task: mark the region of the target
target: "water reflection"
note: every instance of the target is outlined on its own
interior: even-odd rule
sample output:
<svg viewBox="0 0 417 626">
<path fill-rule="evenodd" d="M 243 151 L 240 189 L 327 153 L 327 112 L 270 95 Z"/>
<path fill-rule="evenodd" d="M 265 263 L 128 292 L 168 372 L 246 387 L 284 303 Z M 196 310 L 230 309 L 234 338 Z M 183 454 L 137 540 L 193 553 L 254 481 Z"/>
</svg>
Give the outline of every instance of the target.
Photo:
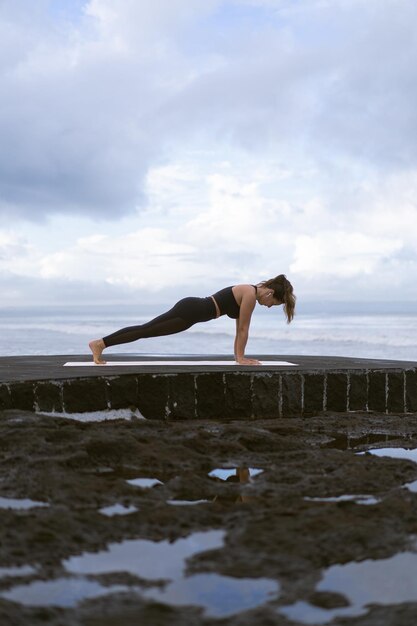
<svg viewBox="0 0 417 626">
<path fill-rule="evenodd" d="M 170 584 L 163 590 L 156 588 L 147 589 L 144 595 L 158 601 L 174 605 L 196 605 L 204 607 L 207 615 L 213 617 L 224 617 L 259 606 L 270 600 L 278 598 L 279 586 L 277 582 L 269 579 L 246 579 L 226 577 L 213 573 L 204 573 L 177 580 Z"/>
<path fill-rule="evenodd" d="M 163 483 L 159 480 L 155 478 L 145 478 L 140 477 L 132 479 L 125 481 L 130 485 L 139 487 L 143 489 L 148 489 L 152 488 L 157 485 L 162 485 Z"/>
<path fill-rule="evenodd" d="M 133 506 L 125 506 L 120 504 L 117 504 L 99 509 L 99 513 L 111 517 L 115 515 L 127 515 L 134 512 L 136 512 L 139 510 Z"/>
<path fill-rule="evenodd" d="M 26 606 L 55 606 L 64 608 L 76 606 L 80 601 L 112 593 L 123 591 L 128 591 L 129 587 L 119 586 L 115 586 L 105 587 L 95 581 L 72 577 L 70 578 L 64 578 L 48 581 L 35 581 L 29 584 L 16 586 L 9 590 L 0 593 L 0 597 Z"/>
<path fill-rule="evenodd" d="M 210 501 L 206 499 L 196 500 L 178 500 L 172 499 L 167 501 L 167 505 L 168 504 L 176 506 L 189 506 L 201 504 L 210 502 Z"/>
<path fill-rule="evenodd" d="M 150 580 L 171 579 L 181 577 L 185 567 L 185 560 L 200 552 L 221 548 L 223 545 L 224 531 L 220 530 L 197 532 L 173 542 L 166 540 L 157 542 L 148 540 L 138 539 L 109 544 L 106 550 L 95 553 L 88 553 L 65 560 L 63 564 L 67 571 L 73 574 L 102 574 L 112 572 L 126 571 L 141 578 Z"/>
<path fill-rule="evenodd" d="M 330 623 L 335 617 L 354 617 L 366 614 L 368 610 L 350 607 L 333 609 L 325 609 L 314 606 L 304 601 L 299 601 L 292 605 L 279 608 L 279 612 L 292 621 L 305 624 L 318 625 Z"/>
<path fill-rule="evenodd" d="M 377 504 L 380 500 L 371 495 L 350 495 L 346 494 L 338 496 L 330 497 L 304 497 L 304 500 L 308 501 L 317 502 L 328 502 L 333 503 L 352 501 L 358 504 L 367 505 L 372 505 Z"/>
<path fill-rule="evenodd" d="M 254 477 L 262 473 L 265 470 L 257 468 L 235 467 L 233 468 L 216 468 L 209 472 L 208 476 L 222 482 L 247 484 L 251 482 Z M 167 500 L 167 504 L 182 506 L 189 506 L 212 502 L 231 503 L 248 502 L 254 499 L 253 496 L 249 496 L 245 494 L 226 493 L 221 495 L 217 495 L 211 500 L 205 499 L 193 500 L 175 499 Z"/>
<path fill-rule="evenodd" d="M 0 567 L 0 578 L 11 577 L 16 577 L 27 576 L 32 575 L 36 573 L 36 569 L 28 565 L 23 566 L 7 567 Z"/>
<path fill-rule="evenodd" d="M 250 483 L 254 477 L 262 473 L 265 470 L 258 468 L 234 467 L 236 468 L 216 468 L 209 472 L 208 477 L 215 478 L 227 482 Z M 252 501 L 254 496 L 249 496 L 243 493 L 239 494 L 239 495 L 231 497 L 228 495 L 216 495 L 212 502 L 226 502 L 243 503 Z"/>
<path fill-rule="evenodd" d="M 366 433 L 368 434 L 358 436 L 348 434 L 338 434 L 330 441 L 325 443 L 320 447 L 327 448 L 334 448 L 342 450 L 354 449 L 359 446 L 372 445 L 378 443 L 407 438 L 410 439 L 411 437 L 407 435 L 390 434 L 384 433 Z"/>
<path fill-rule="evenodd" d="M 208 476 L 213 478 L 217 478 L 221 480 L 226 481 L 232 478 L 236 478 L 240 482 L 249 482 L 250 479 L 260 474 L 265 470 L 257 468 L 233 467 L 235 468 L 216 468 L 209 472 Z"/>
<path fill-rule="evenodd" d="M 404 459 L 414 461 L 412 462 L 417 462 L 417 449 L 412 449 L 392 447 L 393 448 L 375 448 L 367 450 L 366 453 L 381 457 L 386 457 Z M 364 454 L 363 452 L 357 454 Z"/>
<path fill-rule="evenodd" d="M 109 544 L 107 550 L 96 553 L 87 553 L 67 560 L 62 563 L 69 573 L 81 575 L 94 575 L 115 572 L 127 572 L 147 581 L 168 581 L 164 587 L 157 586 L 140 589 L 140 593 L 145 597 L 169 604 L 180 605 L 188 604 L 202 606 L 208 615 L 217 616 L 225 616 L 260 605 L 272 598 L 276 598 L 279 591 L 278 582 L 267 579 L 237 579 L 212 573 L 197 574 L 192 576 L 185 576 L 186 560 L 199 553 L 223 547 L 224 530 L 211 531 L 194 533 L 188 537 L 179 539 L 172 543 L 166 540 L 156 542 L 145 540 L 127 540 L 120 543 Z"/>
<path fill-rule="evenodd" d="M 186 560 L 196 554 L 209 550 L 217 549 L 223 547 L 224 531 L 215 529 L 214 531 L 198 532 L 172 543 L 166 540 L 158 542 L 139 539 L 110 544 L 107 549 L 96 553 L 86 553 L 66 560 L 62 563 L 70 576 L 49 581 L 35 581 L 26 585 L 18 585 L 7 591 L 0 593 L 0 597 L 29 606 L 47 606 L 70 607 L 76 606 L 80 601 L 106 594 L 124 591 L 139 593 L 144 597 L 171 605 L 196 605 L 204 608 L 208 616 L 222 617 L 258 606 L 272 599 L 276 599 L 279 592 L 279 586 L 277 582 L 267 579 L 239 579 L 212 573 L 206 573 L 185 576 Z M 127 572 L 156 585 L 143 588 L 138 586 L 130 587 L 116 585 L 105 587 L 97 581 L 86 579 L 87 575 L 107 574 L 113 572 Z M 167 582 L 162 588 L 158 583 Z"/>
<path fill-rule="evenodd" d="M 373 560 L 368 560 L 358 563 L 349 563 L 345 565 L 335 565 L 326 570 L 317 588 L 318 591 L 338 593 L 348 598 L 349 603 L 348 607 L 329 609 L 319 609 L 306 602 L 298 602 L 290 606 L 280 607 L 279 612 L 293 620 L 308 624 L 326 623 L 336 617 L 352 617 L 367 613 L 367 605 L 373 604 L 386 605 L 395 605 L 403 603 L 417 601 L 417 587 L 415 582 L 417 577 L 417 554 L 410 552 L 404 552 L 387 559 Z"/>
<path fill-rule="evenodd" d="M 98 422 L 114 420 L 125 420 L 129 421 L 133 419 L 145 419 L 138 409 L 132 409 L 134 410 L 123 408 L 125 409 L 110 409 L 73 413 L 53 411 L 54 412 L 36 412 L 36 415 L 63 418 L 86 423 L 93 422 Z"/>
<path fill-rule="evenodd" d="M 413 493 L 417 493 L 417 480 L 416 480 L 409 483 L 405 483 L 403 486 Z"/>
<path fill-rule="evenodd" d="M 2 497 L 0 497 L 0 508 L 6 509 L 21 510 L 28 510 L 34 508 L 44 507 L 48 507 L 50 505 L 47 503 L 34 501 L 29 499 L 17 499 Z"/>
</svg>

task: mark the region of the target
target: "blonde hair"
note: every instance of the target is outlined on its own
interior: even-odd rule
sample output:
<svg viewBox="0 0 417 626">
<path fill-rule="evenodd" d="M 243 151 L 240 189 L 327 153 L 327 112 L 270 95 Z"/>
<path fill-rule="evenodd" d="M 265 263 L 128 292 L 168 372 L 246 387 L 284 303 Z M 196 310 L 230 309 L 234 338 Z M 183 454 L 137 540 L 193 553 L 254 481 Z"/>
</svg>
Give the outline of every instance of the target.
<svg viewBox="0 0 417 626">
<path fill-rule="evenodd" d="M 273 289 L 274 297 L 278 300 L 283 303 L 283 308 L 287 319 L 287 323 L 290 323 L 294 317 L 295 313 L 296 296 L 293 292 L 293 286 L 283 273 L 273 278 L 260 283 L 261 286 Z"/>
</svg>

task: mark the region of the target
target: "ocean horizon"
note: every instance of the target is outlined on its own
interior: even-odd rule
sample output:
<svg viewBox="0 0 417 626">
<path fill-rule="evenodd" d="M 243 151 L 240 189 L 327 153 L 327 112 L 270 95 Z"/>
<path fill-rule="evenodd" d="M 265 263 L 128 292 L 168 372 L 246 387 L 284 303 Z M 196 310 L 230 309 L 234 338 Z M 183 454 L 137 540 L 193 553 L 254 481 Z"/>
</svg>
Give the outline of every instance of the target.
<svg viewBox="0 0 417 626">
<path fill-rule="evenodd" d="M 299 307 L 293 322 L 288 326 L 281 309 L 254 310 L 246 353 L 250 355 L 296 355 L 339 356 L 417 361 L 417 303 L 322 303 L 306 303 Z M 105 335 L 126 326 L 144 323 L 168 309 L 172 305 L 130 305 L 36 306 L 0 307 L 0 356 L 69 354 L 89 354 L 88 341 Z M 198 324 L 183 333 L 138 341 L 109 348 L 105 354 L 156 355 L 233 355 L 235 322 L 226 316 L 208 322 Z"/>
</svg>

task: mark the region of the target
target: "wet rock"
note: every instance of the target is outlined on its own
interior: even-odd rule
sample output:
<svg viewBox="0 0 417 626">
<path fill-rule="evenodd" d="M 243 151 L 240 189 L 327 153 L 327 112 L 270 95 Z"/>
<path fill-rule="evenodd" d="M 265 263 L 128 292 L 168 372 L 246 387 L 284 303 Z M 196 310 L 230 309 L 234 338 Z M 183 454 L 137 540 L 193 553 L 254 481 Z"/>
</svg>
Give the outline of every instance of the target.
<svg viewBox="0 0 417 626">
<path fill-rule="evenodd" d="M 332 592 L 325 592 L 316 592 L 310 595 L 308 599 L 309 603 L 315 606 L 326 609 L 330 609 L 349 606 L 349 602 L 346 597 L 338 593 Z"/>
<path fill-rule="evenodd" d="M 417 441 L 417 416 L 374 414 L 326 413 L 310 418 L 239 420 L 229 422 L 140 420 L 83 423 L 20 411 L 2 411 L 0 422 L 0 496 L 4 498 L 26 498 L 49 504 L 43 508 L 23 510 L 2 509 L 0 568 L 31 565 L 36 571 L 25 579 L 0 578 L 0 623 L 63 626 L 129 624 L 209 626 L 220 622 L 206 615 L 200 606 L 171 607 L 143 597 L 131 572 L 110 572 L 100 579 L 101 586 L 124 585 L 128 590 L 91 599 L 72 608 L 28 607 L 2 600 L 1 591 L 34 580 L 50 581 L 68 575 L 63 565 L 66 559 L 88 553 L 104 552 L 107 546 L 130 539 L 173 542 L 197 532 L 215 529 L 226 531 L 223 548 L 195 554 L 186 564 L 188 574 L 214 573 L 232 578 L 269 579 L 281 584 L 281 597 L 250 611 L 240 611 L 237 600 L 236 613 L 221 620 L 222 625 L 232 626 L 288 624 L 280 611 L 281 604 L 302 601 L 326 612 L 345 608 L 348 597 L 317 589 L 322 573 L 331 566 L 369 559 L 386 559 L 413 546 L 417 532 L 417 494 L 403 486 L 417 479 L 417 463 L 408 460 L 357 454 L 375 446 L 414 446 Z M 411 624 L 416 616 L 413 606 L 371 607 L 364 616 L 351 617 L 349 623 L 358 626 Z M 105 516 L 99 509 L 116 505 L 135 508 L 129 515 Z M 141 489 L 128 484 L 129 479 L 152 478 L 162 482 L 155 488 Z M 351 499 L 337 501 L 338 496 L 364 494 L 375 496 L 375 503 L 366 506 Z M 227 480 L 209 478 L 209 473 L 217 467 L 233 470 Z M 198 502 L 188 506 L 169 504 L 178 500 Z M 250 477 L 250 467 L 264 470 L 260 475 Z M 336 616 L 335 625 L 343 622 Z"/>
</svg>

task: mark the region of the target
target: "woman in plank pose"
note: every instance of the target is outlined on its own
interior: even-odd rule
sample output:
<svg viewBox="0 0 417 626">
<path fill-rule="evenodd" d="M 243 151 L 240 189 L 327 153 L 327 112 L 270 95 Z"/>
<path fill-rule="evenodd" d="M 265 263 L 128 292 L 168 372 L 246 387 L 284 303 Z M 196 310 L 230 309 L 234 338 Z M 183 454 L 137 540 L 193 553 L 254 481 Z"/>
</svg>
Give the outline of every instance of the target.
<svg viewBox="0 0 417 626">
<path fill-rule="evenodd" d="M 101 357 L 103 350 L 107 347 L 135 341 L 139 339 L 168 335 L 181 332 L 186 330 L 196 323 L 208 321 L 225 314 L 236 321 L 236 335 L 234 345 L 234 353 L 236 362 L 241 365 L 260 365 L 259 361 L 245 357 L 244 353 L 248 338 L 251 317 L 256 304 L 269 307 L 282 305 L 288 324 L 293 320 L 296 298 L 293 292 L 293 287 L 284 274 L 262 282 L 255 285 L 243 284 L 227 287 L 205 298 L 195 297 L 187 297 L 180 300 L 167 312 L 144 324 L 124 328 L 100 339 L 94 340 L 89 343 L 96 364 L 105 364 Z"/>
</svg>

